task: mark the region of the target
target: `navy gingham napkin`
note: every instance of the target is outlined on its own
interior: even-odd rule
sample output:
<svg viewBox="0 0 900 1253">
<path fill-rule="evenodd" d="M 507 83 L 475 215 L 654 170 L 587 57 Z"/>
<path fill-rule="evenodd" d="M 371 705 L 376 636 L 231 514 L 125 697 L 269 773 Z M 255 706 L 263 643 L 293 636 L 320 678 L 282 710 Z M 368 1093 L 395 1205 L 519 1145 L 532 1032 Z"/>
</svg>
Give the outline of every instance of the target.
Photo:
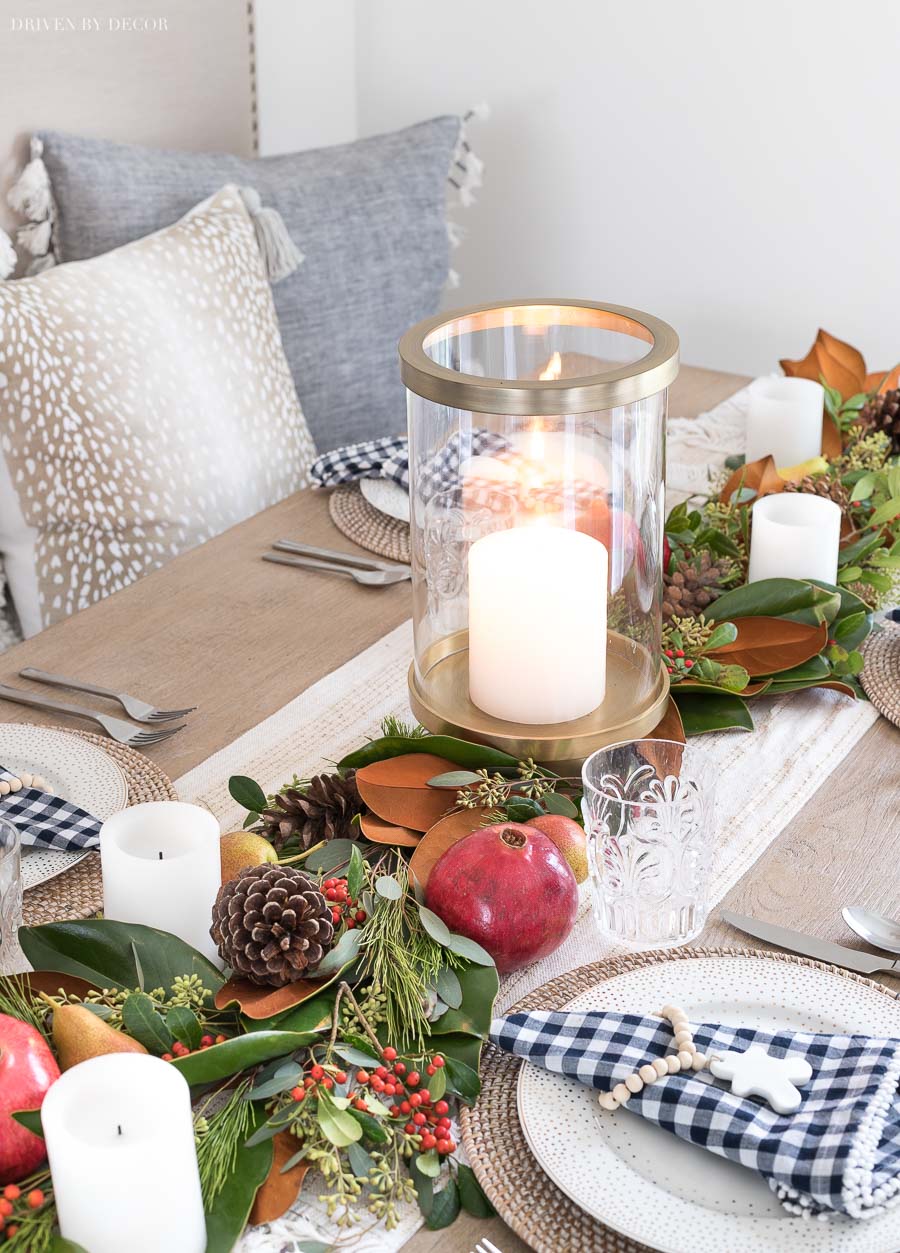
<svg viewBox="0 0 900 1253">
<path fill-rule="evenodd" d="M 739 1098 L 706 1071 L 669 1075 L 630 1097 L 626 1107 L 678 1136 L 762 1174 L 790 1213 L 825 1218 L 834 1211 L 856 1218 L 873 1217 L 900 1200 L 900 1040 L 786 1031 L 775 1033 L 712 1024 L 690 1025 L 699 1052 L 744 1051 L 755 1043 L 776 1056 L 803 1056 L 813 1069 L 812 1080 L 799 1088 L 803 1103 L 794 1114 L 780 1115 L 757 1099 Z M 605 1092 L 648 1061 L 674 1052 L 671 1023 L 660 1018 L 605 1012 L 538 1012 L 513 1014 L 492 1022 L 491 1040 L 503 1050 Z"/>
<path fill-rule="evenodd" d="M 311 465 L 310 476 L 313 486 L 329 488 L 366 478 L 386 478 L 409 491 L 409 462 L 408 441 L 406 437 L 396 436 L 373 439 L 342 447 L 323 454 Z M 509 443 L 504 436 L 483 429 L 454 433 L 443 448 L 425 463 L 421 476 L 430 493 L 457 487 L 460 463 L 471 456 L 486 455 L 506 451 Z"/>
<path fill-rule="evenodd" d="M 22 846 L 64 852 L 82 852 L 98 847 L 101 821 L 81 808 L 57 796 L 32 787 L 24 788 L 0 798 L 0 817 L 9 821 L 19 832 Z M 0 765 L 0 779 L 8 780 L 18 776 Z"/>
</svg>

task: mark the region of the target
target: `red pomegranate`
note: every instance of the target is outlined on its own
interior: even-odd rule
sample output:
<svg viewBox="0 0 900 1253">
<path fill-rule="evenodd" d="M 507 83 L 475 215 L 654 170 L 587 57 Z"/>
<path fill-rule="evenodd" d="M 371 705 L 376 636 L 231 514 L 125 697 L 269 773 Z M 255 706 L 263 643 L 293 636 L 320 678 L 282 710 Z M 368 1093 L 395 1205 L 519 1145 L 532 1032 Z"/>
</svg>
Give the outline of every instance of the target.
<svg viewBox="0 0 900 1253">
<path fill-rule="evenodd" d="M 39 1109 L 49 1087 L 60 1075 L 59 1067 L 43 1036 L 32 1025 L 0 1013 L 0 1185 L 18 1182 L 36 1169 L 46 1157 L 43 1139 L 25 1128 L 12 1118 L 12 1111 Z"/>
<path fill-rule="evenodd" d="M 426 886 L 426 904 L 454 931 L 475 940 L 492 955 L 501 974 L 514 971 L 550 954 L 566 939 L 576 919 L 579 892 L 573 872 L 557 846 L 535 827 L 512 823 L 502 823 L 476 831 L 448 849 L 435 864 Z"/>
</svg>

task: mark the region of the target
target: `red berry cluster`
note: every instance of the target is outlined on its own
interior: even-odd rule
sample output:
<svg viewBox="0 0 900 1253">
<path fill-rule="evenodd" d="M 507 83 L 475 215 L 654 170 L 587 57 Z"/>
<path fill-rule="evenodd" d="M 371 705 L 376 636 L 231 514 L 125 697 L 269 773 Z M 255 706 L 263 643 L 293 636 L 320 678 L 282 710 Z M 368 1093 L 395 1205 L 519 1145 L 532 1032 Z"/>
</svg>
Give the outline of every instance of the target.
<svg viewBox="0 0 900 1253">
<path fill-rule="evenodd" d="M 19 1232 L 19 1225 L 16 1219 L 20 1219 L 30 1210 L 36 1210 L 45 1204 L 46 1198 L 45 1193 L 39 1188 L 33 1189 L 24 1194 L 21 1188 L 13 1183 L 3 1188 L 0 1194 L 0 1236 L 5 1240 L 13 1238 Z"/>
<path fill-rule="evenodd" d="M 329 1091 L 334 1087 L 335 1083 L 342 1084 L 347 1081 L 347 1073 L 331 1065 L 326 1067 L 315 1062 L 310 1068 L 303 1081 L 303 1085 L 294 1087 L 289 1094 L 296 1102 L 302 1102 L 308 1095 L 314 1095 L 319 1088 Z"/>
<path fill-rule="evenodd" d="M 671 675 L 677 671 L 682 676 L 695 665 L 693 660 L 686 658 L 684 650 L 680 648 L 674 650 L 669 648 L 664 650 L 664 655 L 667 660 L 666 670 Z"/>
<path fill-rule="evenodd" d="M 371 1075 L 363 1069 L 356 1072 L 356 1080 L 361 1085 L 368 1085 L 374 1094 L 394 1100 L 388 1109 L 392 1118 L 406 1118 L 404 1130 L 407 1135 L 418 1137 L 420 1148 L 424 1151 L 432 1149 L 443 1155 L 452 1153 L 457 1146 L 452 1138 L 448 1103 L 444 1100 L 433 1100 L 427 1087 L 422 1086 L 422 1077 L 418 1070 L 409 1068 L 405 1062 L 398 1060 L 397 1050 L 389 1046 L 382 1051 L 382 1059 L 389 1065 L 379 1065 Z M 445 1059 L 439 1054 L 433 1057 L 425 1068 L 427 1075 L 432 1075 L 445 1065 Z M 364 1107 L 364 1103 L 354 1102 L 357 1108 Z"/>
<path fill-rule="evenodd" d="M 177 1040 L 172 1047 L 172 1051 L 162 1054 L 162 1060 L 171 1061 L 178 1057 L 188 1056 L 193 1052 L 201 1052 L 216 1044 L 224 1043 L 229 1038 L 221 1034 L 214 1037 L 208 1033 L 201 1037 L 200 1047 L 193 1051 Z"/>
<path fill-rule="evenodd" d="M 353 929 L 365 922 L 367 917 L 366 912 L 358 906 L 358 902 L 350 897 L 346 878 L 330 878 L 323 881 L 322 888 L 326 901 L 330 903 L 333 922 L 336 928 L 344 921 L 348 930 Z"/>
</svg>

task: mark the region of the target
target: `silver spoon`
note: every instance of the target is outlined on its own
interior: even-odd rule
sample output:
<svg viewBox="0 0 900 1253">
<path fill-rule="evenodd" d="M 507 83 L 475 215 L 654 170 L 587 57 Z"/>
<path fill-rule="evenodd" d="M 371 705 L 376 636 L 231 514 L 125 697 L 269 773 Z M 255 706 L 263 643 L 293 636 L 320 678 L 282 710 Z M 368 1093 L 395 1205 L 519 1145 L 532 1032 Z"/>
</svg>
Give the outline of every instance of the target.
<svg viewBox="0 0 900 1253">
<path fill-rule="evenodd" d="M 872 911 L 856 906 L 842 908 L 841 914 L 848 927 L 870 945 L 894 954 L 900 954 L 900 924 Z"/>
</svg>

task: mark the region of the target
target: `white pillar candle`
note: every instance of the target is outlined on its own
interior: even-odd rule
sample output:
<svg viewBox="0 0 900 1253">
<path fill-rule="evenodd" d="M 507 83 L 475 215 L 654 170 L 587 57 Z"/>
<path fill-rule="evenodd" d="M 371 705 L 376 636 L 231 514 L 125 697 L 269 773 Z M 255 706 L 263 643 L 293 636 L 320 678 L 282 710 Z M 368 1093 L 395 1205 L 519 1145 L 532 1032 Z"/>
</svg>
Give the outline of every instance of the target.
<svg viewBox="0 0 900 1253">
<path fill-rule="evenodd" d="M 100 839 L 105 918 L 155 927 L 172 933 L 220 965 L 209 931 L 213 906 L 221 881 L 220 834 L 217 821 L 206 809 L 180 802 L 148 802 L 124 809 L 102 824 Z"/>
<path fill-rule="evenodd" d="M 752 506 L 751 543 L 748 583 L 770 578 L 816 579 L 832 584 L 836 582 L 841 522 L 841 511 L 838 505 L 829 499 L 810 494 L 786 492 L 762 497 Z"/>
<path fill-rule="evenodd" d="M 822 448 L 822 426 L 824 402 L 824 388 L 816 381 L 799 378 L 761 378 L 751 384 L 746 426 L 746 459 L 748 463 L 769 455 L 773 457 L 777 467 L 789 468 L 820 455 Z"/>
<path fill-rule="evenodd" d="M 67 1070 L 49 1089 L 42 1104 L 41 1117 L 62 1237 L 93 1253 L 204 1253 L 207 1237 L 195 1145 L 189 1087 L 182 1075 L 167 1062 L 145 1055 L 111 1054 L 90 1059 Z"/>
<path fill-rule="evenodd" d="M 469 685 L 471 701 L 486 713 L 503 720 L 533 725 L 566 722 L 590 713 L 602 703 L 605 693 L 608 554 L 603 544 L 585 533 L 549 525 L 533 525 L 496 532 L 476 540 L 469 552 Z M 533 596 L 523 596 L 523 588 L 545 585 Z"/>
</svg>

